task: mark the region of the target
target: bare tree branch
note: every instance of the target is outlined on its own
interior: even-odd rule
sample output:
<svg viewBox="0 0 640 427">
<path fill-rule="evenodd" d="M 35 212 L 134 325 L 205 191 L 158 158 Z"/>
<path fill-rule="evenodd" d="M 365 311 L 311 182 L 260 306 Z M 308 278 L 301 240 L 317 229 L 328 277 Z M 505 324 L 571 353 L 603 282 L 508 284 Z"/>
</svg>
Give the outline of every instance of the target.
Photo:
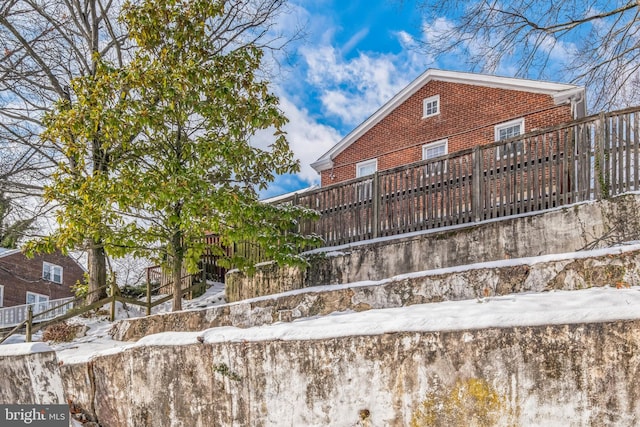
<svg viewBox="0 0 640 427">
<path fill-rule="evenodd" d="M 538 78 L 567 81 L 587 86 L 590 106 L 595 109 L 627 106 L 640 100 L 638 86 L 640 63 L 640 3 L 635 0 L 614 1 L 594 0 L 541 1 L 523 0 L 508 1 L 482 0 L 467 2 L 456 0 L 421 0 L 420 7 L 423 17 L 424 38 L 421 47 L 438 58 L 453 54 L 465 61 L 472 70 L 493 73 L 506 71 L 519 77 Z"/>
</svg>

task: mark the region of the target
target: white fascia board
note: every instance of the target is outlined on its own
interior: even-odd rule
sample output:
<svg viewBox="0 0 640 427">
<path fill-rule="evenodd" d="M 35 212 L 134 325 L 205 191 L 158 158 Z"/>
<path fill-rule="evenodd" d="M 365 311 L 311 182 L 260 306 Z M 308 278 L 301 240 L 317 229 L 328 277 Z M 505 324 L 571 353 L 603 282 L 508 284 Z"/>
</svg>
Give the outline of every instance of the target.
<svg viewBox="0 0 640 427">
<path fill-rule="evenodd" d="M 316 189 L 320 187 L 317 185 L 311 185 L 311 186 L 283 194 L 265 199 L 260 200 L 260 202 L 265 203 L 273 203 L 287 198 L 293 196 L 297 194 L 299 195 Z"/>
<path fill-rule="evenodd" d="M 336 145 L 319 159 L 315 163 L 311 163 L 311 167 L 319 173 L 324 170 L 327 170 L 333 167 L 333 161 L 330 155 L 333 149 L 337 147 L 339 143 Z"/>
<path fill-rule="evenodd" d="M 428 69 L 407 86 L 340 141 L 311 165 L 319 173 L 332 167 L 334 158 L 355 141 L 426 84 L 432 80 L 514 90 L 553 95 L 559 92 L 571 90 L 580 90 L 584 93 L 584 88 L 575 85 L 516 78 L 487 75 L 463 72 Z"/>
<path fill-rule="evenodd" d="M 429 80 L 434 80 L 496 88 L 525 91 L 527 92 L 547 94 L 552 95 L 560 91 L 579 88 L 579 86 L 568 84 L 526 79 L 479 74 L 460 72 L 437 70 L 428 70 L 427 73 L 431 72 Z"/>
<path fill-rule="evenodd" d="M 586 116 L 586 92 L 584 87 L 575 87 L 573 88 L 559 92 L 553 95 L 554 101 L 557 105 L 568 103 L 572 103 L 573 105 L 572 109 L 575 120 Z"/>
</svg>

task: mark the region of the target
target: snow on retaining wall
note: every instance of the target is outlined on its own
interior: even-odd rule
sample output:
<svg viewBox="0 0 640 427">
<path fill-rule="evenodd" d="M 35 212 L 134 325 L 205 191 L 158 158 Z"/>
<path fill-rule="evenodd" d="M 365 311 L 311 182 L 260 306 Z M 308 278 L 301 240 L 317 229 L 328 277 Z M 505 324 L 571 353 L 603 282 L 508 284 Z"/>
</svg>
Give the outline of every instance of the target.
<svg viewBox="0 0 640 427">
<path fill-rule="evenodd" d="M 571 290 L 602 286 L 640 286 L 640 243 L 612 248 L 557 255 L 507 260 L 406 274 L 375 282 L 370 281 L 340 285 L 312 287 L 204 309 L 161 314 L 141 318 L 125 319 L 117 322 L 112 329 L 112 336 L 118 340 L 134 341 L 147 335 L 169 331 L 196 331 L 219 326 L 234 326 L 244 328 L 343 311 L 362 311 L 371 309 L 400 307 L 433 302 L 472 299 L 523 292 L 539 292 L 553 290 Z"/>
<path fill-rule="evenodd" d="M 289 340 L 210 342 L 206 339 L 186 345 L 144 345 L 96 358 L 89 364 L 64 364 L 61 369 L 67 391 L 76 404 L 88 410 L 93 407 L 100 426 L 246 426 L 358 426 L 456 425 L 527 426 L 573 425 L 640 425 L 640 358 L 640 320 L 604 323 L 493 328 L 444 332 L 404 332 L 308 340 Z M 95 384 L 93 399 L 88 400 L 87 384 Z"/>
<path fill-rule="evenodd" d="M 61 404 L 66 403 L 64 395 L 56 353 L 51 350 L 45 343 L 25 343 L 23 344 L 9 344 L 0 346 L 0 404 Z"/>
</svg>

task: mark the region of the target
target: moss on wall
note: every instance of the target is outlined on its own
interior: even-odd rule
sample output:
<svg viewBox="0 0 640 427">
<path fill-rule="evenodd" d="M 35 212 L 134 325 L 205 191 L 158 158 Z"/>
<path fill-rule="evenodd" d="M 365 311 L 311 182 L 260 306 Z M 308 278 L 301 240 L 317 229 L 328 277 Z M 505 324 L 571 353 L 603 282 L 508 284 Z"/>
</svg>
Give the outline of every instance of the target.
<svg viewBox="0 0 640 427">
<path fill-rule="evenodd" d="M 410 425 L 412 427 L 484 427 L 496 425 L 502 419 L 508 418 L 512 420 L 513 409 L 508 406 L 506 397 L 494 389 L 486 380 L 479 378 L 470 378 L 466 379 L 458 379 L 452 387 L 446 388 L 439 383 L 428 394 L 413 413 Z"/>
</svg>

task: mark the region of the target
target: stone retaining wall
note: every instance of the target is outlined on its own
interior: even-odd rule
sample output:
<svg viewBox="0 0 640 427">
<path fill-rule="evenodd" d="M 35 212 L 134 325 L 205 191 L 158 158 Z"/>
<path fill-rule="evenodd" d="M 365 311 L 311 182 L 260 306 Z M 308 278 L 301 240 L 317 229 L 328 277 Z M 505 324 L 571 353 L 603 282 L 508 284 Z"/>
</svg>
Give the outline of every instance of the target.
<svg viewBox="0 0 640 427">
<path fill-rule="evenodd" d="M 311 254 L 309 267 L 305 269 L 269 265 L 261 266 L 252 277 L 236 271 L 228 274 L 226 281 L 226 298 L 230 302 L 297 289 L 321 285 L 348 283 L 366 280 L 380 280 L 400 274 L 481 262 L 571 252 L 588 247 L 601 247 L 620 242 L 640 239 L 640 194 L 628 194 L 607 200 L 585 203 L 530 215 L 503 219 L 409 235 L 324 249 Z"/>
<path fill-rule="evenodd" d="M 74 405 L 92 414 L 103 427 L 138 426 L 329 426 L 339 427 L 368 426 L 634 426 L 640 424 L 640 332 L 640 321 L 621 321 L 608 323 L 484 329 L 429 333 L 406 332 L 316 340 L 247 342 L 198 343 L 194 337 L 193 344 L 136 347 L 117 353 L 94 358 L 90 364 L 64 365 L 60 367 L 67 395 Z"/>
<path fill-rule="evenodd" d="M 47 348 L 45 344 L 40 343 L 13 344 L 2 346 L 0 354 L 0 404 L 42 405 L 49 404 L 61 404 L 66 403 L 56 353 Z M 7 351 L 16 349 L 21 351 L 12 353 Z"/>
<path fill-rule="evenodd" d="M 359 311 L 371 309 L 399 307 L 434 302 L 480 298 L 520 292 L 534 292 L 581 289 L 597 286 L 640 286 L 640 251 L 636 249 L 617 254 L 541 262 L 540 259 L 520 260 L 516 262 L 531 262 L 531 264 L 469 269 L 452 273 L 432 274 L 428 272 L 396 277 L 377 283 L 317 288 L 310 288 L 298 291 L 204 309 L 155 315 L 147 317 L 122 320 L 113 325 L 112 334 L 115 339 L 131 341 L 151 334 L 168 331 L 194 331 L 221 326 L 249 327 L 348 310 Z"/>
</svg>

